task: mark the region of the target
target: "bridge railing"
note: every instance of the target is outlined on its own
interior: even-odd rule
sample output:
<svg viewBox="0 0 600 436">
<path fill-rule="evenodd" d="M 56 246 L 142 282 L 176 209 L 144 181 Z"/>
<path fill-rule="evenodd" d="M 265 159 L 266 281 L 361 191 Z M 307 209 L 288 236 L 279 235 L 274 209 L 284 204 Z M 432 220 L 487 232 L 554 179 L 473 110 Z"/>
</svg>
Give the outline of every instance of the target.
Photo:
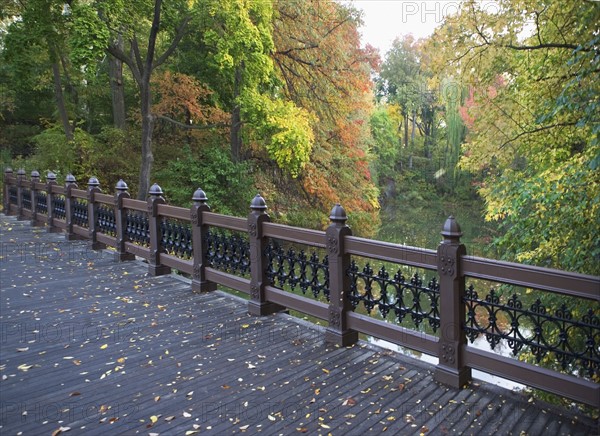
<svg viewBox="0 0 600 436">
<path fill-rule="evenodd" d="M 326 232 L 271 223 L 265 200 L 258 194 L 251 202 L 247 219 L 211 213 L 206 194 L 200 188 L 193 192 L 191 209 L 168 205 L 158 184 L 151 187 L 147 201 L 131 199 L 124 181 L 117 182 L 114 196 L 102 193 L 98 179 L 91 177 L 86 190 L 80 189 L 70 174 L 61 186 L 50 172 L 44 184 L 35 170 L 28 179 L 24 170 L 4 172 L 3 206 L 5 213 L 47 227 L 48 231 L 64 231 L 67 239 L 90 239 L 93 249 L 112 247 L 121 261 L 140 257 L 147 260 L 149 275 L 169 274 L 173 268 L 192 276 L 191 289 L 196 292 L 210 292 L 220 285 L 248 294 L 248 312 L 262 316 L 291 308 L 326 322 L 325 340 L 345 347 L 357 341 L 359 332 L 439 358 L 433 378 L 458 389 L 470 381 L 473 368 L 600 408 L 600 277 L 469 256 L 460 240 L 462 233 L 456 220 L 449 216 L 441 230 L 443 239 L 435 251 L 352 236 L 343 206 L 334 205 Z M 472 343 L 477 341 L 489 344 L 487 351 Z"/>
</svg>

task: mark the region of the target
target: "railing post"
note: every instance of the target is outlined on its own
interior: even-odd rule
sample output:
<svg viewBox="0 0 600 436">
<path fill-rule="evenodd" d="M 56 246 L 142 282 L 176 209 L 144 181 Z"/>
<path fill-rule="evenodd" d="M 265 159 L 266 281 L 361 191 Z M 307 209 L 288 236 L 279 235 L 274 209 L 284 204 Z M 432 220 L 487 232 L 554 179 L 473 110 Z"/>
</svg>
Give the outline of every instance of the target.
<svg viewBox="0 0 600 436">
<path fill-rule="evenodd" d="M 95 203 L 95 194 L 101 192 L 99 180 L 95 177 L 91 177 L 88 181 L 87 199 L 88 213 L 88 232 L 92 250 L 97 250 L 106 248 L 105 244 L 101 243 L 97 241 L 97 206 Z"/>
<path fill-rule="evenodd" d="M 135 259 L 135 254 L 126 252 L 126 247 L 127 235 L 126 231 L 127 225 L 127 216 L 123 206 L 123 199 L 130 198 L 127 184 L 121 179 L 116 183 L 115 190 L 114 211 L 116 231 L 116 249 L 119 262 L 120 261 L 127 261 Z"/>
<path fill-rule="evenodd" d="M 345 297 L 350 288 L 350 280 L 347 273 L 350 266 L 350 255 L 345 252 L 345 237 L 352 235 L 350 227 L 346 225 L 347 219 L 346 212 L 340 204 L 336 204 L 331 211 L 330 216 L 331 223 L 326 232 L 326 245 L 328 254 L 330 299 L 329 310 L 329 323 L 325 335 L 325 341 L 342 346 L 350 345 L 358 341 L 358 331 L 348 330 L 346 314 L 351 310 L 350 301 Z"/>
<path fill-rule="evenodd" d="M 17 220 L 24 220 L 23 211 L 23 203 L 22 199 L 23 195 L 23 186 L 25 182 L 25 177 L 26 171 L 22 168 L 17 171 Z"/>
<path fill-rule="evenodd" d="M 40 180 L 40 175 L 38 171 L 34 170 L 31 173 L 30 189 L 31 201 L 31 211 L 32 215 L 31 220 L 31 225 L 33 226 L 40 225 L 37 221 L 37 198 L 38 198 L 36 185 Z"/>
<path fill-rule="evenodd" d="M 65 211 L 66 225 L 65 232 L 66 230 L 65 240 L 73 240 L 77 239 L 75 234 L 73 232 L 73 210 L 72 206 L 73 202 L 72 193 L 72 189 L 77 189 L 78 187 L 75 177 L 71 174 L 68 174 L 65 179 Z"/>
<path fill-rule="evenodd" d="M 150 246 L 149 268 L 148 270 L 150 275 L 155 276 L 170 274 L 171 268 L 167 266 L 160 264 L 160 257 L 161 249 L 160 245 L 162 237 L 162 233 L 158 211 L 158 205 L 167 203 L 163 196 L 163 192 L 159 185 L 155 183 L 150 188 L 147 203 L 149 224 Z"/>
<path fill-rule="evenodd" d="M 4 171 L 4 181 L 3 204 L 3 209 L 6 216 L 10 215 L 10 184 L 13 174 L 13 170 L 7 166 Z"/>
<path fill-rule="evenodd" d="M 46 180 L 47 204 L 47 232 L 58 232 L 59 230 L 53 227 L 54 209 L 53 205 L 54 201 L 54 195 L 52 192 L 52 186 L 57 185 L 56 178 L 56 174 L 50 171 L 47 173 Z"/>
<path fill-rule="evenodd" d="M 198 188 L 194 193 L 192 198 L 193 204 L 190 210 L 192 227 L 192 243 L 194 256 L 193 261 L 192 292 L 208 292 L 216 290 L 216 283 L 210 282 L 206 280 L 205 271 L 207 255 L 207 248 L 206 239 L 208 231 L 208 227 L 203 224 L 203 218 L 202 213 L 211 211 L 207 202 L 208 200 L 205 193 L 202 189 Z"/>
<path fill-rule="evenodd" d="M 463 300 L 465 292 L 465 280 L 461 268 L 461 257 L 466 255 L 466 247 L 459 241 L 462 234 L 460 227 L 452 215 L 445 222 L 441 233 L 444 239 L 439 245 L 437 251 L 437 268 L 439 277 L 440 293 L 440 325 L 439 362 L 434 374 L 435 380 L 455 388 L 462 388 L 471 378 L 471 369 L 464 364 L 463 348 L 466 344 L 466 339 L 462 330 L 465 320 L 465 306 Z"/>
<path fill-rule="evenodd" d="M 268 283 L 265 270 L 267 265 L 266 248 L 266 241 L 263 237 L 262 223 L 270 222 L 270 217 L 266 212 L 267 206 L 263 197 L 257 194 L 252 201 L 250 207 L 251 211 L 247 218 L 248 225 L 251 279 L 250 292 L 251 297 L 248 304 L 248 312 L 252 315 L 263 316 L 285 310 L 285 307 L 266 301 L 265 288 Z"/>
</svg>

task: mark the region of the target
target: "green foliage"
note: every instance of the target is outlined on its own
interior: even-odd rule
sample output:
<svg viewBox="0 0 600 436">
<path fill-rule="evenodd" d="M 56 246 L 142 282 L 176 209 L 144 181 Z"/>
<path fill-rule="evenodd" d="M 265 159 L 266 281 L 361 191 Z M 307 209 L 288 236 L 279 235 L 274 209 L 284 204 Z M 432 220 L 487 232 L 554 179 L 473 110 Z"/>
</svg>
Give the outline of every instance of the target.
<svg viewBox="0 0 600 436">
<path fill-rule="evenodd" d="M 71 36 L 69 40 L 71 48 L 71 58 L 74 64 L 79 67 L 85 69 L 90 76 L 94 76 L 98 65 L 98 61 L 105 55 L 105 50 L 109 43 L 110 33 L 106 25 L 102 21 L 98 15 L 97 10 L 90 4 L 75 2 L 72 7 L 72 14 L 70 22 L 70 26 Z"/>
<path fill-rule="evenodd" d="M 374 180 L 381 186 L 388 180 L 393 179 L 397 174 L 397 167 L 399 156 L 399 143 L 396 126 L 391 118 L 387 109 L 383 106 L 379 106 L 373 113 L 369 121 L 371 132 L 373 139 L 373 152 L 376 158 L 372 165 L 372 172 Z"/>
<path fill-rule="evenodd" d="M 190 206 L 192 196 L 195 190 L 199 188 L 204 190 L 208 198 L 208 202 L 214 212 L 240 216 L 244 216 L 248 214 L 250 202 L 256 193 L 253 179 L 249 172 L 249 163 L 234 163 L 227 151 L 218 146 L 204 148 L 198 153 L 193 153 L 187 145 L 183 150 L 182 157 L 169 161 L 165 167 L 156 173 L 156 180 L 163 189 L 169 203 L 185 207 Z"/>
<path fill-rule="evenodd" d="M 305 165 L 309 161 L 314 139 L 311 123 L 312 118 L 306 109 L 297 107 L 293 102 L 277 99 L 273 99 L 266 95 L 253 91 L 248 91 L 241 96 L 243 112 L 247 119 L 254 126 L 256 138 L 266 138 L 266 149 L 270 158 L 274 160 L 280 168 L 290 172 L 292 177 L 297 177 Z"/>
</svg>

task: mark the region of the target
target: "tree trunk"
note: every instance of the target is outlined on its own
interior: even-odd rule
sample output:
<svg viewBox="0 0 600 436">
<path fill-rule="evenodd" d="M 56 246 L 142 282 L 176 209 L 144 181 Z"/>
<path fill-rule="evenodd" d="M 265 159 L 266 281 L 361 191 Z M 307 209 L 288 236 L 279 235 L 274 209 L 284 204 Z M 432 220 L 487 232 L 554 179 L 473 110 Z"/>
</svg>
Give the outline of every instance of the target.
<svg viewBox="0 0 600 436">
<path fill-rule="evenodd" d="M 143 87 L 141 99 L 142 129 L 142 136 L 141 140 L 142 144 L 141 157 L 142 157 L 141 164 L 137 199 L 141 200 L 145 200 L 149 191 L 151 174 L 153 159 L 152 145 L 153 121 L 153 116 L 151 113 L 151 103 L 150 86 L 148 81 Z"/>
<path fill-rule="evenodd" d="M 60 67 L 57 61 L 53 62 L 52 66 L 54 85 L 54 91 L 58 110 L 59 114 L 65 133 L 67 140 L 70 141 L 74 139 L 72 127 L 69 122 L 69 118 L 68 116 L 62 88 L 62 84 L 60 72 Z"/>
<path fill-rule="evenodd" d="M 109 56 L 109 72 L 112 102 L 113 120 L 114 128 L 123 129 L 126 127 L 125 102 L 123 76 L 123 62 L 119 59 L 113 56 Z M 124 48 L 123 37 L 119 36 L 115 44 L 122 52 Z"/>
<path fill-rule="evenodd" d="M 234 83 L 234 97 L 235 105 L 232 111 L 231 118 L 231 130 L 230 139 L 231 155 L 234 162 L 239 162 L 241 158 L 242 139 L 241 136 L 241 109 L 239 103 L 236 101 L 241 91 L 242 71 L 243 65 L 236 67 Z"/>
<path fill-rule="evenodd" d="M 412 115 L 411 135 L 411 146 L 414 146 L 415 133 L 416 127 L 416 112 L 417 111 L 413 110 Z"/>
<path fill-rule="evenodd" d="M 409 142 L 408 141 L 408 114 L 406 110 L 403 111 L 404 129 L 404 147 L 408 149 Z"/>
</svg>

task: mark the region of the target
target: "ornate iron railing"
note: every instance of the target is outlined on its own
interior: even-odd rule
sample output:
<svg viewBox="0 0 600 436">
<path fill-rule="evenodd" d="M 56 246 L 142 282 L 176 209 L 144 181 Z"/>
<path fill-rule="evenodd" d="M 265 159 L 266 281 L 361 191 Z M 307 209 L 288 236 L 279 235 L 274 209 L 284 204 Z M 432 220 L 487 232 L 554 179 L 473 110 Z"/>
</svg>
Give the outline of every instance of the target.
<svg viewBox="0 0 600 436">
<path fill-rule="evenodd" d="M 422 330 L 422 324 L 425 320 L 433 333 L 437 332 L 440 325 L 439 300 L 439 283 L 435 277 L 425 282 L 418 272 L 407 278 L 402 270 L 398 269 L 391 278 L 384 264 L 376 273 L 368 262 L 361 270 L 357 263 L 353 260 L 347 273 L 351 280 L 350 291 L 347 295 L 353 310 L 358 309 L 361 302 L 368 315 L 376 308 L 378 314 L 385 320 L 390 315 L 392 320 L 400 324 L 406 324 L 405 319 L 409 316 L 412 322 L 411 328 Z"/>
<path fill-rule="evenodd" d="M 90 178 L 87 191 L 78 190 L 74 176 L 68 176 L 64 186 L 58 185 L 54 174 L 49 173 L 45 185 L 25 178 L 22 169 L 15 177 L 10 170 L 4 173 L 3 210 L 47 226 L 49 230 L 63 229 L 68 239 L 90 238 L 94 249 L 109 246 L 116 250 L 116 258 L 123 261 L 140 257 L 147 260 L 149 275 L 168 274 L 172 267 L 192 277 L 191 288 L 198 292 L 210 292 L 217 284 L 249 294 L 248 311 L 256 315 L 265 315 L 292 308 L 326 322 L 325 341 L 347 346 L 357 341 L 360 332 L 440 358 L 433 374 L 436 380 L 458 388 L 470 380 L 470 369 L 477 369 L 558 394 L 600 408 L 600 277 L 468 256 L 460 239 L 462 232 L 453 217 L 447 219 L 442 230 L 443 240 L 435 251 L 355 237 L 348 226 L 346 213 L 340 205 L 333 207 L 326 231 L 311 230 L 270 223 L 265 200 L 259 194 L 250 202 L 250 213 L 246 219 L 211 213 L 206 194 L 199 188 L 193 195 L 193 205 L 189 209 L 167 205 L 160 187 L 155 184 L 149 190 L 147 201 L 131 200 L 125 181 L 118 181 L 114 195 L 102 194 L 97 178 Z M 512 358 L 468 344 L 482 337 L 495 352 L 504 343 L 516 358 Z M 477 292 L 485 281 L 497 284 L 481 299 Z M 32 194 L 35 199 L 35 212 L 30 210 Z M 467 278 L 474 286 L 465 288 Z M 531 291 L 514 292 L 515 287 Z"/>
<path fill-rule="evenodd" d="M 165 252 L 184 259 L 189 259 L 193 257 L 192 231 L 190 225 L 180 220 L 170 219 L 165 218 L 161 222 L 161 233 L 162 237 L 161 242 L 161 247 Z"/>
<path fill-rule="evenodd" d="M 311 250 L 308 255 L 303 249 L 296 248 L 289 244 L 270 238 L 265 252 L 267 259 L 266 275 L 270 285 L 283 289 L 288 289 L 293 292 L 299 290 L 305 295 L 311 296 L 317 299 L 322 298 L 329 302 L 330 298 L 328 255 L 319 255 L 318 250 Z"/>
<path fill-rule="evenodd" d="M 55 195 L 52 199 L 52 207 L 53 217 L 60 220 L 65 220 L 66 218 L 65 197 L 62 195 Z"/>
<path fill-rule="evenodd" d="M 207 248 L 206 258 L 208 266 L 215 269 L 233 274 L 238 274 L 245 277 L 250 273 L 250 264 L 249 243 L 246 235 L 243 235 L 238 232 L 233 232 L 211 228 L 206 234 L 204 242 Z"/>
<path fill-rule="evenodd" d="M 22 205 L 24 209 L 29 210 L 31 211 L 32 209 L 31 195 L 31 191 L 28 189 L 22 189 Z"/>
<path fill-rule="evenodd" d="M 128 240 L 139 245 L 148 246 L 150 243 L 149 222 L 147 214 L 139 212 L 128 212 L 126 215 L 126 227 L 125 234 Z"/>
<path fill-rule="evenodd" d="M 96 212 L 97 218 L 96 224 L 99 232 L 107 235 L 114 236 L 116 235 L 116 222 L 115 218 L 114 209 L 105 205 L 99 205 Z"/>
<path fill-rule="evenodd" d="M 565 302 L 543 303 L 541 298 L 535 298 L 534 302 L 527 303 L 525 296 L 514 293 L 509 296 L 492 289 L 481 299 L 472 284 L 467 289 L 464 300 L 467 310 L 467 315 L 464 330 L 471 343 L 482 334 L 493 350 L 502 342 L 509 348 L 514 356 L 531 356 L 538 364 L 544 359 L 555 362 L 566 372 L 600 378 L 600 306 L 596 304 L 577 304 L 573 301 L 570 308 Z M 546 296 L 547 293 L 540 292 L 536 294 Z"/>
<path fill-rule="evenodd" d="M 36 191 L 35 196 L 36 194 L 36 212 L 39 214 L 47 215 L 48 211 L 47 198 L 47 194 L 41 191 Z"/>
<path fill-rule="evenodd" d="M 83 227 L 87 228 L 89 224 L 88 221 L 88 205 L 86 200 L 76 200 L 72 202 L 72 216 L 73 224 Z"/>
<path fill-rule="evenodd" d="M 12 205 L 17 205 L 18 203 L 18 191 L 16 186 L 10 186 L 8 190 L 9 192 L 9 203 Z"/>
</svg>

